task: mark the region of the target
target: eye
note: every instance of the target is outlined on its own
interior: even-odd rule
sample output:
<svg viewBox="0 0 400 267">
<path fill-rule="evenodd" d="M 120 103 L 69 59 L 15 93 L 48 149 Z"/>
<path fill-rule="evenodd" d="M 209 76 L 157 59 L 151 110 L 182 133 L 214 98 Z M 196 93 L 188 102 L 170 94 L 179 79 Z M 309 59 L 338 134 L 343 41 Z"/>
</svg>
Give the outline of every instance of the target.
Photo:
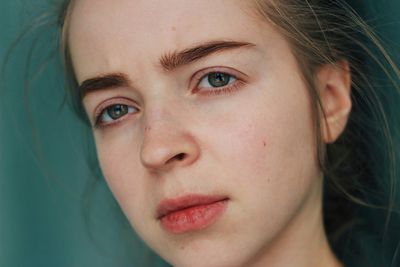
<svg viewBox="0 0 400 267">
<path fill-rule="evenodd" d="M 114 122 L 118 120 L 128 114 L 131 113 L 137 112 L 138 110 L 137 108 L 124 104 L 113 104 L 100 111 L 100 112 L 96 117 L 96 121 L 95 126 L 102 127 L 100 126 L 105 126 Z"/>
<path fill-rule="evenodd" d="M 229 68 L 223 68 L 228 70 L 226 71 L 219 71 L 220 68 L 215 67 L 215 68 L 204 70 L 197 73 L 197 82 L 192 92 L 198 94 L 206 96 L 217 96 L 223 94 L 227 94 L 231 93 L 236 90 L 240 89 L 245 83 L 244 78 L 239 78 L 235 75 L 229 73 L 233 72 L 237 73 L 241 77 L 247 77 L 247 75 Z"/>
<path fill-rule="evenodd" d="M 229 74 L 221 72 L 212 72 L 202 77 L 200 80 L 198 87 L 202 88 L 206 88 L 215 87 L 213 88 L 223 87 L 233 83 L 237 80 L 236 77 L 233 76 Z"/>
</svg>

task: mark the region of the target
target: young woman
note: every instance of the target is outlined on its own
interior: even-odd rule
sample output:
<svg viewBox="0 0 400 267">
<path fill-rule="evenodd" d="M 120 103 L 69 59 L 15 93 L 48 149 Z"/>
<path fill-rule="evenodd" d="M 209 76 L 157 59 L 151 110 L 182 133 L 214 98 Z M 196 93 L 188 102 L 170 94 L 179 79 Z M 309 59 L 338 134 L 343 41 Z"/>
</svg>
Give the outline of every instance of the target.
<svg viewBox="0 0 400 267">
<path fill-rule="evenodd" d="M 367 166 L 369 159 L 353 158 L 363 154 L 361 128 L 369 123 L 360 114 L 369 114 L 358 101 L 362 99 L 369 101 L 374 89 L 361 70 L 364 57 L 371 50 L 365 49 L 365 36 L 374 41 L 374 36 L 344 1 L 264 0 L 245 1 L 233 0 L 194 1 L 180 0 L 161 1 L 125 0 L 116 1 L 94 0 L 66 1 L 62 14 L 62 37 L 67 69 L 76 85 L 71 89 L 93 130 L 100 165 L 107 183 L 132 226 L 144 241 L 163 258 L 174 266 L 214 266 L 218 267 L 255 266 L 281 267 L 286 266 L 345 266 L 332 249 L 328 235 L 340 230 L 354 219 L 348 209 L 342 211 L 342 203 L 370 204 L 358 194 L 357 182 L 364 186 L 374 184 L 371 173 L 364 185 L 353 176 L 361 165 Z M 333 188 L 339 189 L 346 198 L 336 201 Z M 399 70 L 393 65 L 395 80 Z M 378 107 L 376 103 L 369 103 L 367 107 Z M 363 177 L 368 171 L 361 171 L 359 176 Z M 379 129 L 387 130 L 387 123 Z"/>
</svg>

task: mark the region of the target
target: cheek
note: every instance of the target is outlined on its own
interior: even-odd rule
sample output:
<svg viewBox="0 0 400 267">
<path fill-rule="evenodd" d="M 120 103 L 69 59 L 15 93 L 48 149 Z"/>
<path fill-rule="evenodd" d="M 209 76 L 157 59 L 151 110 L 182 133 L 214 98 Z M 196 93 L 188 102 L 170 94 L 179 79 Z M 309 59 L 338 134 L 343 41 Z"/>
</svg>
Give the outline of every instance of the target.
<svg viewBox="0 0 400 267">
<path fill-rule="evenodd" d="M 296 116 L 285 118 L 275 115 L 275 118 L 265 116 L 261 116 L 263 121 L 260 120 L 259 114 L 248 114 L 241 124 L 237 123 L 239 119 L 236 116 L 236 125 L 226 123 L 225 127 L 220 128 L 219 134 L 215 132 L 211 138 L 214 144 L 216 159 L 220 166 L 224 166 L 224 170 L 232 170 L 234 175 L 231 177 L 237 181 L 231 181 L 247 185 L 251 183 L 283 183 L 286 179 L 290 179 L 290 184 L 296 184 L 297 178 L 306 177 L 300 174 L 307 169 L 314 169 L 316 161 L 314 145 L 315 141 L 311 126 L 305 122 L 309 118 L 296 119 Z M 228 135 L 224 134 L 227 132 L 231 133 Z"/>
<path fill-rule="evenodd" d="M 264 225 L 278 226 L 299 208 L 315 181 L 318 173 L 315 136 L 308 93 L 306 89 L 295 85 L 302 84 L 296 81 L 293 85 L 262 86 L 269 89 L 261 94 L 254 95 L 248 94 L 249 101 L 241 101 L 240 110 L 227 112 L 218 124 L 213 125 L 213 134 L 208 136 L 212 152 L 215 156 L 217 173 L 225 173 L 225 188 L 243 202 L 243 210 L 247 209 L 246 213 L 256 217 L 257 221 L 263 221 Z M 274 223 L 270 218 L 274 218 L 279 221 Z M 270 92 L 280 92 L 275 94 Z M 264 221 L 259 219 L 264 217 Z"/>
<path fill-rule="evenodd" d="M 126 129 L 116 130 L 112 129 L 112 132 L 101 133 L 97 135 L 95 134 L 96 147 L 99 161 L 103 174 L 109 185 L 115 191 L 125 187 L 127 181 L 126 174 L 132 172 L 130 171 L 136 164 L 135 153 L 131 153 L 134 151 L 134 145 L 129 140 L 129 134 L 126 133 Z M 124 132 L 124 134 L 118 134 L 118 132 Z"/>
<path fill-rule="evenodd" d="M 230 108 L 219 117 L 214 124 L 206 124 L 203 135 L 207 137 L 209 143 L 205 146 L 211 149 L 211 153 L 216 159 L 219 165 L 225 166 L 226 169 L 241 170 L 249 175 L 258 177 L 265 176 L 270 179 L 279 179 L 277 173 L 281 174 L 293 170 L 297 170 L 316 165 L 316 142 L 311 110 L 311 106 L 307 90 L 299 86 L 279 84 L 276 88 L 271 85 L 264 85 L 260 88 L 268 88 L 268 90 L 250 90 L 238 105 Z M 289 88 L 282 91 L 282 87 Z M 302 83 L 294 82 L 298 85 Z"/>
<path fill-rule="evenodd" d="M 132 136 L 138 136 L 131 133 L 131 129 L 122 129 L 123 134 L 118 135 L 118 137 L 104 136 L 96 136 L 96 145 L 99 162 L 106 181 L 109 187 L 120 206 L 132 223 L 131 217 L 135 215 L 131 213 L 133 212 L 141 213 L 143 206 L 139 204 L 147 201 L 145 192 L 152 187 L 145 182 L 150 179 L 145 179 L 145 175 L 143 169 L 140 164 L 140 156 L 138 152 L 139 146 L 138 142 L 132 142 Z"/>
</svg>

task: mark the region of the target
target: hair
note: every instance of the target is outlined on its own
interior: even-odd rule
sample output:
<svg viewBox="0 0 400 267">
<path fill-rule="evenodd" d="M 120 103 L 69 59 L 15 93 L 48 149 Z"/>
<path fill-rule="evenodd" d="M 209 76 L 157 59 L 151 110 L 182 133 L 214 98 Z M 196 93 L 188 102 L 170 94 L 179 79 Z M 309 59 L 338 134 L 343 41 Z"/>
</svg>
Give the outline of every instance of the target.
<svg viewBox="0 0 400 267">
<path fill-rule="evenodd" d="M 349 244 L 355 242 L 343 234 L 354 234 L 355 229 L 365 227 L 370 231 L 380 231 L 371 223 L 366 222 L 361 213 L 362 207 L 383 211 L 387 214 L 383 227 L 380 221 L 380 228 L 384 228 L 382 239 L 388 233 L 392 214 L 396 209 L 397 172 L 396 167 L 396 128 L 391 126 L 399 126 L 398 121 L 389 119 L 395 117 L 385 105 L 391 103 L 388 98 L 398 94 L 400 90 L 398 82 L 400 75 L 399 69 L 386 51 L 374 32 L 346 1 L 300 0 L 256 0 L 257 10 L 262 17 L 273 24 L 288 41 L 296 58 L 312 99 L 317 139 L 319 165 L 323 171 L 325 184 L 324 213 L 325 225 L 328 237 L 337 255 L 346 261 L 354 260 L 351 264 L 360 264 L 360 258 L 355 259 L 353 255 L 363 256 L 366 260 L 367 248 L 360 248 L 361 244 Z M 351 95 L 353 106 L 346 128 L 338 140 L 324 149 L 321 140 L 321 127 L 319 118 L 326 117 L 315 86 L 315 75 L 318 67 L 328 64 L 335 64 L 342 60 L 348 61 L 352 78 Z M 385 85 L 394 89 L 392 93 L 380 92 L 384 87 L 374 83 L 368 75 L 375 72 L 365 67 L 372 62 L 374 69 L 377 65 L 390 84 Z M 378 264 L 369 259 L 361 266 L 389 264 L 384 262 Z"/>
<path fill-rule="evenodd" d="M 324 174 L 324 222 L 329 241 L 337 256 L 348 266 L 387 266 L 395 264 L 399 238 L 392 229 L 397 217 L 397 161 L 396 148 L 398 147 L 397 116 L 393 116 L 395 103 L 399 100 L 399 85 L 400 71 L 372 29 L 357 13 L 348 2 L 341 0 L 253 0 L 257 16 L 273 25 L 286 38 L 296 59 L 312 100 L 319 165 Z M 337 141 L 324 147 L 321 137 L 321 119 L 325 116 L 315 83 L 316 73 L 319 67 L 328 64 L 336 64 L 345 59 L 349 64 L 352 78 L 351 95 L 353 106 L 346 128 Z M 63 0 L 59 10 L 60 48 L 68 81 L 67 99 L 81 119 L 88 124 L 88 120 L 81 102 L 77 81 L 74 75 L 68 44 L 68 32 L 69 20 L 74 0 Z M 381 83 L 371 77 L 371 73 L 378 73 L 385 81 Z"/>
</svg>

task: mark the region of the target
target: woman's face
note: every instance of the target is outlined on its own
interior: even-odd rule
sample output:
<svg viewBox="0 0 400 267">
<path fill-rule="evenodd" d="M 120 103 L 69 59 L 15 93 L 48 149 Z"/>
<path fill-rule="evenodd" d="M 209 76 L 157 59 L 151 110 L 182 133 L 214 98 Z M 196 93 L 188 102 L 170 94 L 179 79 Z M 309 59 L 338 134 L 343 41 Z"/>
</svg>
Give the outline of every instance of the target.
<svg viewBox="0 0 400 267">
<path fill-rule="evenodd" d="M 255 16 L 249 2 L 236 0 L 210 0 L 194 1 L 180 0 L 160 1 L 138 0 L 77 0 L 73 9 L 69 29 L 69 43 L 75 71 L 84 95 L 83 102 L 91 122 L 98 125 L 93 128 L 101 168 L 113 193 L 135 230 L 160 255 L 176 266 L 248 266 L 252 263 L 264 262 L 285 251 L 277 249 L 293 242 L 300 248 L 299 238 L 306 238 L 320 213 L 321 177 L 316 158 L 315 130 L 313 126 L 310 98 L 288 44 L 272 26 Z"/>
</svg>

